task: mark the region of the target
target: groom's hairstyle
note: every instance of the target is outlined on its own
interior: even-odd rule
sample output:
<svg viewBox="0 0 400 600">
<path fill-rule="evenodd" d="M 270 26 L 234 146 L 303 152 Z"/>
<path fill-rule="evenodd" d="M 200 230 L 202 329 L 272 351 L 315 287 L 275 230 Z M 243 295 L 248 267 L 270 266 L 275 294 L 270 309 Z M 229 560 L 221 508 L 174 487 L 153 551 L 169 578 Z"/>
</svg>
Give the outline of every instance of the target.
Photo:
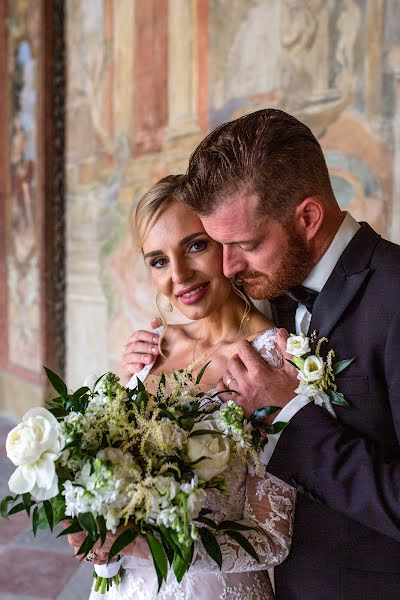
<svg viewBox="0 0 400 600">
<path fill-rule="evenodd" d="M 185 194 L 182 201 L 201 216 L 210 215 L 223 203 L 229 201 L 229 197 L 238 193 L 256 194 L 260 199 L 259 214 L 266 214 L 281 222 L 288 222 L 296 205 L 308 196 L 320 196 L 323 202 L 335 201 L 326 163 L 319 143 L 309 128 L 294 117 L 280 110 L 274 109 L 264 109 L 247 115 L 216 127 L 200 144 L 190 157 Z"/>
</svg>

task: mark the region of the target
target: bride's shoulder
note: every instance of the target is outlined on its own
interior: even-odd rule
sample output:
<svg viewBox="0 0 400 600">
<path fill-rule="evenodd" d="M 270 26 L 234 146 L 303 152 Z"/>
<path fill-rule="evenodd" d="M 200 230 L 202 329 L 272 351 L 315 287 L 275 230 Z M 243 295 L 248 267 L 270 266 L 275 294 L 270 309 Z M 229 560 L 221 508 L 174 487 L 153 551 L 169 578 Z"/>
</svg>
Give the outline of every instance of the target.
<svg viewBox="0 0 400 600">
<path fill-rule="evenodd" d="M 267 334 L 271 335 L 273 334 L 268 332 L 276 332 L 275 324 L 261 313 L 257 312 L 252 318 L 251 323 L 251 331 L 247 337 L 247 340 L 251 342 L 262 336 Z"/>
</svg>

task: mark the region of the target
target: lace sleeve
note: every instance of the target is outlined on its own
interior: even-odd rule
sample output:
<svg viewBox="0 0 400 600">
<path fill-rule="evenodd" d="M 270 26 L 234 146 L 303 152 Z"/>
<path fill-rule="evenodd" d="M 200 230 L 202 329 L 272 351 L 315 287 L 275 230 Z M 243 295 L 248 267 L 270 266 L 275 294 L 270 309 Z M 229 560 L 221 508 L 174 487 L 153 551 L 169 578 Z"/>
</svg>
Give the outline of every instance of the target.
<svg viewBox="0 0 400 600">
<path fill-rule="evenodd" d="M 216 535 L 221 548 L 223 559 L 222 572 L 237 572 L 263 570 L 271 568 L 281 563 L 288 556 L 292 534 L 296 494 L 295 489 L 279 479 L 267 473 L 265 477 L 247 475 L 246 484 L 246 496 L 241 523 L 253 528 L 252 530 L 239 532 L 244 535 L 259 555 L 260 563 L 251 557 L 239 544 L 224 533 Z M 191 571 L 214 571 L 219 570 L 217 565 L 209 556 L 200 542 L 196 542 L 195 553 Z"/>
<path fill-rule="evenodd" d="M 283 358 L 281 353 L 279 349 L 276 345 L 276 337 L 277 329 L 273 328 L 265 331 L 255 339 L 253 340 L 252 345 L 266 362 L 273 367 L 280 368 L 283 364 Z"/>
</svg>

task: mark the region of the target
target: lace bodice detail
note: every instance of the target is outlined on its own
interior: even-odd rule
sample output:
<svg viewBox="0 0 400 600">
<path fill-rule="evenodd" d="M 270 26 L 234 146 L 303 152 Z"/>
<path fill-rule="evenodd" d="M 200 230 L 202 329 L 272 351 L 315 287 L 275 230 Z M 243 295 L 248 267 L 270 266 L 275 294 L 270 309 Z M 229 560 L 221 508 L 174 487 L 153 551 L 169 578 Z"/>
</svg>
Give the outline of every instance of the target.
<svg viewBox="0 0 400 600">
<path fill-rule="evenodd" d="M 282 562 L 286 557 L 289 551 L 293 525 L 295 501 L 295 489 L 268 473 L 261 476 L 252 474 L 236 455 L 225 474 L 228 492 L 225 496 L 216 490 L 208 490 L 204 506 L 214 512 L 208 516 L 218 523 L 224 520 L 234 520 L 251 527 L 250 531 L 241 531 L 257 552 L 260 562 L 251 557 L 238 543 L 222 532 L 216 534 L 223 557 L 222 572 L 209 556 L 200 542 L 196 542 L 192 565 L 181 584 L 177 584 L 174 576 L 171 572 L 157 597 L 156 593 L 156 581 L 152 559 L 147 560 L 125 557 L 123 561 L 125 572 L 119 592 L 110 590 L 106 598 L 132 598 L 170 600 L 192 598 L 199 600 L 205 598 L 260 600 L 274 599 L 266 570 Z M 252 344 L 267 362 L 276 368 L 281 365 L 282 357 L 275 345 L 276 328 L 262 333 Z M 148 375 L 152 366 L 146 366 L 137 376 L 142 382 Z M 128 384 L 132 387 L 136 386 L 135 375 Z M 206 584 L 200 575 L 207 572 Z M 212 593 L 206 590 L 207 586 L 212 586 Z M 124 586 L 130 590 L 128 595 L 124 590 Z M 202 586 L 197 587 L 202 580 Z M 153 583 L 151 587 L 149 577 Z M 91 598 L 98 598 L 92 594 Z"/>
</svg>

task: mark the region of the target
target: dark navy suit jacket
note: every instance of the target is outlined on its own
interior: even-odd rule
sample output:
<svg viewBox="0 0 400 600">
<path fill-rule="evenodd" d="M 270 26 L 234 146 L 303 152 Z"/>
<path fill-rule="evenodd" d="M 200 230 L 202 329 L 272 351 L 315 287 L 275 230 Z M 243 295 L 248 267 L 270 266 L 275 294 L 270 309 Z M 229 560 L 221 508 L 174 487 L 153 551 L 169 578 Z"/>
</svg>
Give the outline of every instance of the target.
<svg viewBox="0 0 400 600">
<path fill-rule="evenodd" d="M 338 389 L 344 394 L 351 406 L 334 408 L 339 419 L 333 419 L 326 410 L 311 404 L 299 411 L 282 434 L 268 467 L 271 472 L 299 489 L 292 546 L 288 559 L 275 570 L 277 600 L 390 600 L 400 598 L 400 247 L 381 238 L 364 222 L 343 253 L 315 303 L 309 333 L 316 331 L 319 338 L 327 336 L 339 360 L 355 356 L 354 364 L 337 376 Z M 276 323 L 294 332 L 294 317 L 297 304 L 290 299 L 274 307 Z"/>
</svg>

